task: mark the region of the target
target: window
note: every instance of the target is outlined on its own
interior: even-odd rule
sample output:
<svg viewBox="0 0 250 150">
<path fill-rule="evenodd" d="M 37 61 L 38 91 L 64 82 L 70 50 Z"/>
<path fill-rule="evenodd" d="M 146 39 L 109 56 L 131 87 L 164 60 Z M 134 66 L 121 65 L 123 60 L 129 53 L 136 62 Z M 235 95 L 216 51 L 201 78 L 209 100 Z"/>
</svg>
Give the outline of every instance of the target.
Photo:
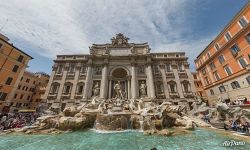
<svg viewBox="0 0 250 150">
<path fill-rule="evenodd" d="M 82 94 L 83 92 L 84 86 L 83 85 L 79 85 L 77 90 L 77 94 Z"/>
<path fill-rule="evenodd" d="M 225 34 L 225 38 L 227 42 L 228 41 L 232 38 L 230 32 L 229 31 Z"/>
<path fill-rule="evenodd" d="M 249 32 L 246 36 L 246 39 L 249 44 L 250 44 L 250 34 Z"/>
<path fill-rule="evenodd" d="M 208 52 L 207 55 L 208 58 L 212 57 L 211 56 L 210 52 Z"/>
<path fill-rule="evenodd" d="M 207 74 L 206 73 L 206 68 L 204 68 L 201 70 L 203 75 Z"/>
<path fill-rule="evenodd" d="M 25 86 L 23 86 L 22 90 L 26 89 L 25 88 Z"/>
<path fill-rule="evenodd" d="M 173 94 L 175 91 L 175 85 L 174 84 L 170 84 L 170 90 Z"/>
<path fill-rule="evenodd" d="M 61 74 L 63 69 L 63 65 L 59 65 L 57 69 L 57 74 Z"/>
<path fill-rule="evenodd" d="M 26 81 L 28 84 L 30 81 L 30 79 L 27 78 Z"/>
<path fill-rule="evenodd" d="M 226 92 L 226 90 L 224 86 L 220 86 L 219 89 L 220 93 L 222 93 Z"/>
<path fill-rule="evenodd" d="M 17 98 L 17 94 L 15 94 L 14 96 L 15 100 Z"/>
<path fill-rule="evenodd" d="M 248 22 L 244 16 L 240 18 L 239 23 L 242 28 L 246 26 L 247 26 Z"/>
<path fill-rule="evenodd" d="M 1 42 L 0 44 L 0 48 L 2 48 L 3 44 Z"/>
<path fill-rule="evenodd" d="M 210 94 L 213 95 L 214 95 L 214 93 L 213 89 L 210 89 Z"/>
<path fill-rule="evenodd" d="M 159 66 L 155 64 L 154 66 L 153 64 L 153 69 L 155 74 L 159 74 Z"/>
<path fill-rule="evenodd" d="M 220 45 L 217 43 L 216 42 L 215 47 L 215 48 L 217 52 L 220 48 Z"/>
<path fill-rule="evenodd" d="M 226 61 L 225 60 L 225 59 L 223 55 L 220 55 L 218 58 L 218 59 L 221 64 Z"/>
<path fill-rule="evenodd" d="M 52 94 L 57 93 L 58 90 L 60 85 L 59 83 L 52 83 L 51 89 L 50 92 Z"/>
<path fill-rule="evenodd" d="M 28 95 L 27 100 L 30 100 L 30 96 L 29 97 Z"/>
<path fill-rule="evenodd" d="M 21 99 L 23 99 L 23 95 L 21 93 L 20 98 Z"/>
<path fill-rule="evenodd" d="M 17 72 L 19 67 L 20 66 L 14 65 L 13 69 L 12 70 L 13 72 Z"/>
<path fill-rule="evenodd" d="M 70 94 L 72 85 L 72 83 L 68 82 L 66 84 L 65 82 L 64 89 L 63 93 L 67 95 L 68 94 Z"/>
<path fill-rule="evenodd" d="M 22 88 L 21 87 L 21 85 L 18 85 L 18 89 Z"/>
<path fill-rule="evenodd" d="M 171 65 L 170 64 L 166 64 L 165 67 L 165 68 L 167 72 L 171 72 L 172 70 Z"/>
<path fill-rule="evenodd" d="M 188 81 L 183 81 L 182 85 L 183 85 L 184 92 L 190 92 L 189 86 L 190 88 L 189 83 Z"/>
<path fill-rule="evenodd" d="M 33 81 L 34 86 L 36 82 L 37 81 Z M 39 85 L 40 85 L 40 84 L 39 83 Z"/>
<path fill-rule="evenodd" d="M 216 81 L 220 80 L 220 77 L 218 73 L 216 72 L 218 71 L 214 72 L 214 76 L 216 80 Z"/>
<path fill-rule="evenodd" d="M 211 70 L 215 69 L 216 67 L 214 63 L 213 62 L 209 64 Z"/>
<path fill-rule="evenodd" d="M 21 55 L 20 55 L 17 60 L 17 61 L 22 62 L 24 57 Z"/>
<path fill-rule="evenodd" d="M 71 73 L 73 73 L 75 70 L 75 64 L 70 64 L 68 72 L 69 71 Z"/>
<path fill-rule="evenodd" d="M 205 77 L 205 79 L 206 85 L 210 84 L 208 77 Z"/>
<path fill-rule="evenodd" d="M 6 81 L 7 86 L 8 85 L 11 85 L 11 83 L 13 79 L 12 77 L 8 77 Z"/>
<path fill-rule="evenodd" d="M 234 44 L 230 49 L 232 54 L 234 55 L 232 56 L 236 56 L 240 50 L 240 49 L 237 44 Z"/>
<path fill-rule="evenodd" d="M 249 85 L 250 85 L 250 77 L 249 75 L 246 79 Z"/>
<path fill-rule="evenodd" d="M 7 93 L 1 92 L 0 93 L 0 101 L 5 101 L 6 97 L 7 97 Z"/>
<path fill-rule="evenodd" d="M 21 82 L 23 79 L 23 77 L 21 77 Z"/>
<path fill-rule="evenodd" d="M 246 68 L 247 64 L 244 58 L 242 57 L 240 57 L 238 61 L 240 65 L 242 68 Z"/>
<path fill-rule="evenodd" d="M 226 72 L 229 77 L 232 73 L 232 71 L 230 67 L 229 66 L 225 66 L 224 69 Z"/>
<path fill-rule="evenodd" d="M 240 88 L 240 86 L 238 82 L 236 81 L 235 81 L 231 83 L 232 88 L 235 89 Z"/>
<path fill-rule="evenodd" d="M 86 73 L 87 68 L 85 67 L 87 66 L 81 66 L 80 73 L 84 73 L 82 74 Z"/>
<path fill-rule="evenodd" d="M 179 63 L 181 64 L 178 64 L 178 70 L 180 71 L 184 71 L 183 64 Z"/>
</svg>

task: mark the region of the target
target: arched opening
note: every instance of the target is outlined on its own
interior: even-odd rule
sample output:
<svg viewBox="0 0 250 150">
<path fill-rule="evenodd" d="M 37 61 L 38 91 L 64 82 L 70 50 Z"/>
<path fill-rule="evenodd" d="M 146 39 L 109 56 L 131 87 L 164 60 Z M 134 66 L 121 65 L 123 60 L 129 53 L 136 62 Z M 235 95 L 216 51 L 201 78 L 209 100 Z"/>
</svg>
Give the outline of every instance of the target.
<svg viewBox="0 0 250 150">
<path fill-rule="evenodd" d="M 121 68 L 119 68 L 115 69 L 112 73 L 112 76 L 116 78 L 125 78 L 127 75 L 127 71 L 125 69 Z"/>
</svg>

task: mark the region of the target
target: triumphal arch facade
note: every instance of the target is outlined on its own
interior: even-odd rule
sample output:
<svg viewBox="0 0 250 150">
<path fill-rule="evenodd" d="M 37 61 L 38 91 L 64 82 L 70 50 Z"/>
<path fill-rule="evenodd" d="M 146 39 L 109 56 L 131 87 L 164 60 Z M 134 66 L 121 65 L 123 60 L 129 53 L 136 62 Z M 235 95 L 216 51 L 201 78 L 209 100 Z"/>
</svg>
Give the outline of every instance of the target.
<svg viewBox="0 0 250 150">
<path fill-rule="evenodd" d="M 148 43 L 130 43 L 128 38 L 120 33 L 111 39 L 111 43 L 103 44 L 93 44 L 90 48 L 90 54 L 82 55 L 58 55 L 54 63 L 52 72 L 44 98 L 50 106 L 57 106 L 63 109 L 64 107 L 72 105 L 78 105 L 90 101 L 94 98 L 98 98 L 103 100 L 116 99 L 124 100 L 131 99 L 140 99 L 144 101 L 149 101 L 157 103 L 161 103 L 165 101 L 169 101 L 179 105 L 181 103 L 189 105 L 194 101 L 196 94 L 193 77 L 190 72 L 188 62 L 184 52 L 172 52 L 152 53 Z"/>
</svg>

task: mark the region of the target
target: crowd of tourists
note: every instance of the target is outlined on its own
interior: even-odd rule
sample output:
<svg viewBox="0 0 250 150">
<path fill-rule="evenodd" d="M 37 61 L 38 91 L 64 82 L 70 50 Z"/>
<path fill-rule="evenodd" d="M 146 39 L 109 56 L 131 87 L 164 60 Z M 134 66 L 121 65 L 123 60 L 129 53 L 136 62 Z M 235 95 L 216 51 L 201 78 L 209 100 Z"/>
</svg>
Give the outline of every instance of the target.
<svg viewBox="0 0 250 150">
<path fill-rule="evenodd" d="M 231 101 L 228 103 L 226 104 L 231 105 L 245 105 L 250 104 L 250 100 L 249 102 L 246 97 L 242 100 L 237 100 Z"/>
<path fill-rule="evenodd" d="M 0 114 L 0 130 L 5 130 L 15 128 L 20 128 L 25 126 L 29 126 L 33 124 L 38 116 L 38 115 L 39 114 L 31 112 L 33 113 L 14 113 Z"/>
<path fill-rule="evenodd" d="M 224 129 L 227 130 L 231 130 L 243 133 L 248 133 L 249 135 L 250 131 L 250 123 L 246 121 L 243 121 L 239 119 L 235 120 L 229 120 L 229 124 L 224 123 L 226 124 L 224 124 Z"/>
</svg>

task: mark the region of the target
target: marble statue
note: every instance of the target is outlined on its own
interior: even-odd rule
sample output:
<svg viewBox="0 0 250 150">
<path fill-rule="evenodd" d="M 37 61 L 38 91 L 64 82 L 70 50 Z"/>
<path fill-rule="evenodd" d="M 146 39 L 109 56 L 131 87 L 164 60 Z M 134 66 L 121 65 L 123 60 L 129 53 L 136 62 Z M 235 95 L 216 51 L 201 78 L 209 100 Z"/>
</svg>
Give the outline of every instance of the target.
<svg viewBox="0 0 250 150">
<path fill-rule="evenodd" d="M 147 87 L 144 81 L 142 81 L 141 85 L 140 83 L 140 88 L 139 88 L 141 96 L 141 97 L 145 97 L 147 95 L 146 91 L 146 87 Z"/>
<path fill-rule="evenodd" d="M 114 90 L 116 95 L 115 96 L 116 99 L 123 99 L 123 96 L 120 82 L 119 80 L 114 86 Z"/>
<path fill-rule="evenodd" d="M 94 84 L 93 92 L 94 96 L 99 96 L 100 91 L 100 87 L 99 82 L 96 82 L 95 86 Z"/>
</svg>

